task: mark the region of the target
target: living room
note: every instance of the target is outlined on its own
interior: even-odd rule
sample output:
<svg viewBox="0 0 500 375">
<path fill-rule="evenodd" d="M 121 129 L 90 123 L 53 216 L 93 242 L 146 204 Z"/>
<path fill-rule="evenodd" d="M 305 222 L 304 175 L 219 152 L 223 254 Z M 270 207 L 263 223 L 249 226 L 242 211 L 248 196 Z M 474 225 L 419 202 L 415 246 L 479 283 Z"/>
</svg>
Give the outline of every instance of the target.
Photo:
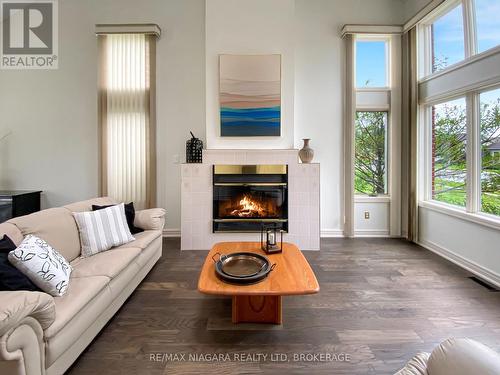
<svg viewBox="0 0 500 375">
<path fill-rule="evenodd" d="M 0 113 L 0 368 L 2 374 L 168 373 L 191 374 L 216 371 L 228 373 L 431 374 L 500 374 L 500 129 L 500 0 L 86 0 L 1 0 Z M 58 270 L 51 277 L 41 256 L 49 257 Z"/>
</svg>

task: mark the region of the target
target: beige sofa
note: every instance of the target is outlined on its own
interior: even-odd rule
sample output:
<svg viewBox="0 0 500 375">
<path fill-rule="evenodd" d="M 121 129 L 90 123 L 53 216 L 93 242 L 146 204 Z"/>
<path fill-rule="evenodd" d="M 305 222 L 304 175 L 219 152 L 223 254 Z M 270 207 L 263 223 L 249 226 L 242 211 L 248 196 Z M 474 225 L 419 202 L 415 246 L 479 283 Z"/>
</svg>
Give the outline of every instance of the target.
<svg viewBox="0 0 500 375">
<path fill-rule="evenodd" d="M 136 212 L 135 225 L 146 230 L 135 235 L 135 241 L 88 258 L 81 258 L 79 233 L 71 212 L 91 210 L 91 204 L 104 205 L 117 203 L 106 197 L 71 204 L 63 207 L 47 209 L 33 214 L 13 219 L 0 225 L 0 237 L 6 234 L 18 245 L 26 234 L 34 234 L 45 240 L 63 255 L 71 263 L 73 270 L 67 293 L 62 297 L 55 297 L 39 292 L 0 292 L 0 374 L 61 374 L 70 366 L 127 299 L 162 255 L 162 233 L 165 211 L 157 208 Z"/>
<path fill-rule="evenodd" d="M 500 355 L 488 347 L 474 340 L 466 338 L 452 338 L 443 342 L 439 345 L 430 353 L 420 353 L 415 356 L 407 363 L 405 367 L 394 375 L 500 375 Z"/>
</svg>

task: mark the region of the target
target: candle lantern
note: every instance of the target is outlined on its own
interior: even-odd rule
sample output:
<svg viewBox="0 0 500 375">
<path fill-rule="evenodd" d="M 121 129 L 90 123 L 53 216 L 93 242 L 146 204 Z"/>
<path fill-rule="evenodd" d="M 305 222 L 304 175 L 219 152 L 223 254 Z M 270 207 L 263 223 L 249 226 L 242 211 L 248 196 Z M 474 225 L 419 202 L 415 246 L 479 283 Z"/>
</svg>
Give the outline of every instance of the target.
<svg viewBox="0 0 500 375">
<path fill-rule="evenodd" d="M 276 223 L 262 223 L 261 232 L 261 246 L 264 251 L 269 254 L 282 252 L 283 244 L 283 230 L 279 229 Z M 279 241 L 277 240 L 279 236 Z"/>
</svg>

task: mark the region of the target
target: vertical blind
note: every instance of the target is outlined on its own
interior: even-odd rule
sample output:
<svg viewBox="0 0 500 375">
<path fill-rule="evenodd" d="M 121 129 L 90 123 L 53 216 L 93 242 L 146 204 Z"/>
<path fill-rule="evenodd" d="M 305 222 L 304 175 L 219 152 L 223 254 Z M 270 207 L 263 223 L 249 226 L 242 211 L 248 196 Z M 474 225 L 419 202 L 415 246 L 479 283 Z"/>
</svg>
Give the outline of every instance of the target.
<svg viewBox="0 0 500 375">
<path fill-rule="evenodd" d="M 155 183 L 152 159 L 153 155 L 153 135 L 152 126 L 155 118 L 151 114 L 151 86 L 151 49 L 150 36 L 142 34 L 110 34 L 98 36 L 101 38 L 101 101 L 100 105 L 102 142 L 101 156 L 102 160 L 101 183 L 101 190 L 104 195 L 108 195 L 120 201 L 133 202 L 138 209 L 150 207 L 153 202 L 153 187 Z"/>
</svg>

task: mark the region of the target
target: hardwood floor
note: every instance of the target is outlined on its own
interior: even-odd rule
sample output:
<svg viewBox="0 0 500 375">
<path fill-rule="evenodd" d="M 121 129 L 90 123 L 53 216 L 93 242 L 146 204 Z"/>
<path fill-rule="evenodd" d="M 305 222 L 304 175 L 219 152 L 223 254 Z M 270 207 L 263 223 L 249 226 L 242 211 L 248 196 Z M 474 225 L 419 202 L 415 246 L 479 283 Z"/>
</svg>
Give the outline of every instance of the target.
<svg viewBox="0 0 500 375">
<path fill-rule="evenodd" d="M 196 288 L 199 273 L 207 251 L 179 251 L 179 239 L 165 239 L 162 258 L 132 296 L 69 370 L 70 374 L 198 374 L 202 373 L 235 374 L 284 374 L 297 373 L 320 374 L 393 374 L 418 351 L 430 351 L 441 341 L 451 336 L 475 338 L 500 352 L 500 293 L 489 290 L 469 279 L 470 274 L 421 247 L 396 239 L 322 239 L 320 252 L 304 252 L 320 282 L 321 292 L 316 295 L 283 298 L 283 326 L 249 325 L 232 325 L 231 320 L 231 299 L 201 295 Z M 224 355 L 219 362 L 189 361 L 189 354 Z M 306 354 L 324 354 L 323 361 L 306 358 Z M 268 354 L 267 358 L 241 358 L 245 355 Z M 326 353 L 338 355 L 337 361 L 325 357 Z M 342 353 L 349 357 L 349 361 L 339 361 Z M 153 361 L 150 356 L 157 353 L 161 354 Z M 247 362 L 242 359 L 254 359 L 259 361 Z"/>
</svg>

